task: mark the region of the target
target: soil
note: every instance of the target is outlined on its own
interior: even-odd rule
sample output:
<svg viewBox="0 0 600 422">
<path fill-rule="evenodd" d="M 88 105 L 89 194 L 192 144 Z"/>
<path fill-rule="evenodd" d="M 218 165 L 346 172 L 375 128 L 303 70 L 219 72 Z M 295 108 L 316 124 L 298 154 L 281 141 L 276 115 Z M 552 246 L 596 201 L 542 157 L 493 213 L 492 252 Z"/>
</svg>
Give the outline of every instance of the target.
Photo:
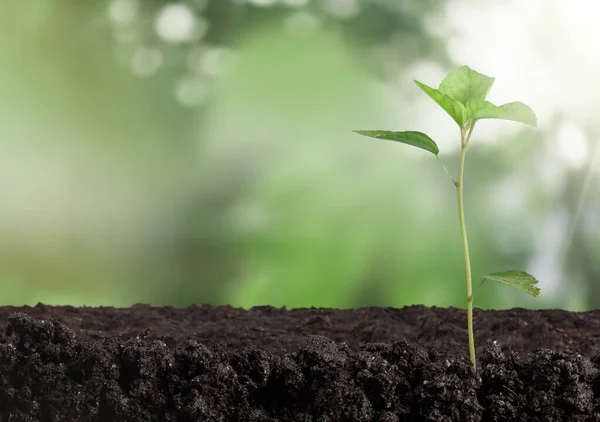
<svg viewBox="0 0 600 422">
<path fill-rule="evenodd" d="M 296 421 L 332 422 L 337 421 L 600 421 L 600 355 L 596 349 L 600 332 L 600 311 L 576 313 L 559 310 L 528 310 L 519 308 L 500 311 L 474 310 L 479 369 L 474 373 L 468 360 L 465 310 L 414 306 L 403 308 L 363 308 L 354 310 L 254 308 L 248 311 L 231 307 L 195 306 L 184 309 L 138 305 L 126 309 L 37 306 L 32 307 L 0 307 L 0 322 L 6 327 L 0 338 L 0 421 L 236 421 L 245 422 Z"/>
</svg>

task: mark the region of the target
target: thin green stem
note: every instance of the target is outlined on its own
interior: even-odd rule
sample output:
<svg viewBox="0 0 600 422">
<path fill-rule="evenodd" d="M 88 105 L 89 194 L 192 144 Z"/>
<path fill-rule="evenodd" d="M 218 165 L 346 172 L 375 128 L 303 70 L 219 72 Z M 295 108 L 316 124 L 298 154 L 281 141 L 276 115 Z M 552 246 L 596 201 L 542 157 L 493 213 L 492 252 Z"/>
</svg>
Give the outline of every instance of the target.
<svg viewBox="0 0 600 422">
<path fill-rule="evenodd" d="M 482 280 L 480 284 L 479 285 L 475 290 L 472 295 L 474 301 L 475 296 L 476 297 L 479 290 L 483 285 L 485 280 Z"/>
<path fill-rule="evenodd" d="M 475 371 L 476 369 L 475 345 L 473 327 L 473 302 L 474 298 L 472 288 L 472 280 L 470 258 L 464 212 L 464 168 L 467 146 L 474 128 L 474 122 L 468 132 L 461 130 L 461 150 L 459 172 L 459 177 L 456 185 L 457 189 L 459 215 L 465 262 L 467 289 L 467 322 L 468 336 L 470 359 Z"/>
<path fill-rule="evenodd" d="M 438 161 L 454 185 L 457 186 L 457 182 L 447 168 L 437 153 L 436 156 L 436 157 Z"/>
</svg>

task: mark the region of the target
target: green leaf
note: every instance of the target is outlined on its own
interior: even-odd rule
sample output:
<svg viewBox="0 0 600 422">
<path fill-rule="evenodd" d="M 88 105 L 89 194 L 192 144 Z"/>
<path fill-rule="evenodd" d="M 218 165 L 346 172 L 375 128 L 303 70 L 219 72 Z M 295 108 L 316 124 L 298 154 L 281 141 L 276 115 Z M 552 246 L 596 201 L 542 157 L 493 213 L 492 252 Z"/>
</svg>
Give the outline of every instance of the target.
<svg viewBox="0 0 600 422">
<path fill-rule="evenodd" d="M 531 108 L 522 102 L 513 102 L 505 104 L 501 106 L 497 106 L 487 101 L 481 100 L 470 100 L 467 105 L 467 111 L 470 118 L 474 120 L 483 119 L 501 119 L 514 121 L 537 127 L 537 119 L 535 114 Z"/>
<path fill-rule="evenodd" d="M 437 145 L 429 136 L 424 133 L 415 131 L 407 131 L 399 132 L 375 130 L 368 131 L 353 131 L 362 135 L 379 139 L 389 140 L 399 142 L 417 147 L 433 153 L 434 155 L 438 155 L 439 149 Z"/>
<path fill-rule="evenodd" d="M 488 275 L 483 278 L 482 283 L 489 280 L 490 281 L 498 282 L 512 287 L 516 287 L 528 294 L 529 294 L 535 297 L 540 297 L 540 289 L 535 285 L 539 282 L 533 276 L 524 271 L 516 270 L 510 270 L 508 271 L 500 272 Z"/>
<path fill-rule="evenodd" d="M 464 127 L 467 115 L 465 106 L 457 100 L 441 92 L 440 90 L 432 88 L 414 79 L 415 84 L 431 98 L 451 116 L 461 128 Z"/>
<path fill-rule="evenodd" d="M 448 96 L 458 101 L 465 106 L 471 100 L 484 100 L 489 92 L 495 80 L 495 78 L 484 75 L 475 71 L 467 66 L 462 66 L 457 68 L 448 74 L 441 83 L 438 90 L 443 94 Z"/>
</svg>

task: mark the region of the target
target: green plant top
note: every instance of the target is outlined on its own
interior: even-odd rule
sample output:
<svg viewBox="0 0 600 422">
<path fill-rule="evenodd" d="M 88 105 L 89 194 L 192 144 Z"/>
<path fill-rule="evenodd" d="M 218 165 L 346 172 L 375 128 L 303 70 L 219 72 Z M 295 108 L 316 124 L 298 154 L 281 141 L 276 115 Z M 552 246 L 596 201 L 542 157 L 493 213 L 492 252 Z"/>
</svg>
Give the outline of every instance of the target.
<svg viewBox="0 0 600 422">
<path fill-rule="evenodd" d="M 379 130 L 358 130 L 353 132 L 369 137 L 394 141 L 414 146 L 434 154 L 457 189 L 458 209 L 465 263 L 467 290 L 467 323 L 470 359 L 475 371 L 476 364 L 473 328 L 473 306 L 474 296 L 472 288 L 471 268 L 464 212 L 463 187 L 464 166 L 467 148 L 476 123 L 483 119 L 503 119 L 522 123 L 532 126 L 537 126 L 536 115 L 530 107 L 521 102 L 512 102 L 499 106 L 485 100 L 496 78 L 479 73 L 466 66 L 461 66 L 449 73 L 436 89 L 414 79 L 415 84 L 448 113 L 460 128 L 461 150 L 458 179 L 454 178 L 440 159 L 438 146 L 427 134 L 416 131 L 404 131 L 400 132 Z M 523 271 L 510 270 L 494 273 L 482 278 L 481 285 L 486 281 L 493 281 L 517 288 L 535 297 L 540 297 L 540 292 L 535 277 Z"/>
</svg>

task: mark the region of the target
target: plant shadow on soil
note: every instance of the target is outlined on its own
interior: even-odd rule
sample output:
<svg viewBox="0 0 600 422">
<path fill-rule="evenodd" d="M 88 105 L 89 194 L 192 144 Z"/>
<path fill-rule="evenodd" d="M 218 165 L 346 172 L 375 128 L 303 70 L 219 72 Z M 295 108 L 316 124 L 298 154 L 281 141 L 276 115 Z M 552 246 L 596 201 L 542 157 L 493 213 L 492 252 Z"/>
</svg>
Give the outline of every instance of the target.
<svg viewBox="0 0 600 422">
<path fill-rule="evenodd" d="M 600 355 L 594 347 L 600 334 L 600 311 L 577 313 L 558 310 L 529 310 L 518 308 L 502 311 L 474 310 L 479 370 L 474 375 L 468 357 L 465 310 L 418 306 L 401 308 L 361 308 L 357 310 L 253 308 L 249 311 L 232 307 L 194 306 L 184 309 L 138 305 L 128 308 L 96 308 L 56 307 L 39 304 L 34 307 L 0 307 L 0 321 L 6 326 L 0 340 L 0 421 L 237 421 L 244 422 L 299 421 L 331 422 L 338 421 L 600 421 Z"/>
</svg>

